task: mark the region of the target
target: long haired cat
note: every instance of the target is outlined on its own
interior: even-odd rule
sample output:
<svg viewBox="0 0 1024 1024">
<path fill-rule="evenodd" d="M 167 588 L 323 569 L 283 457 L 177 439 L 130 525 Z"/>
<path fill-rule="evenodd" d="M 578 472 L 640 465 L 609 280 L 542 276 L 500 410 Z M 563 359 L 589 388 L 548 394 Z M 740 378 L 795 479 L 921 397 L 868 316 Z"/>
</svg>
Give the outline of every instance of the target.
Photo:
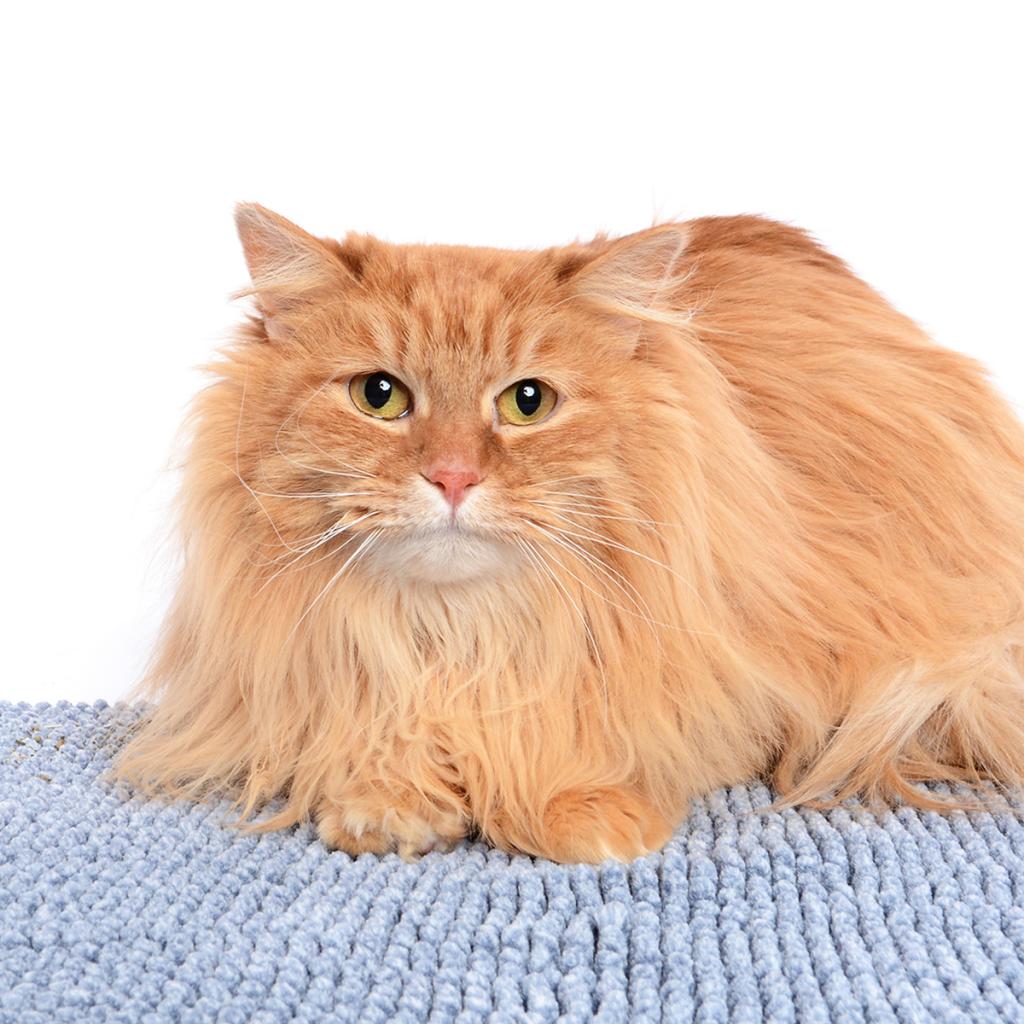
<svg viewBox="0 0 1024 1024">
<path fill-rule="evenodd" d="M 474 831 L 498 846 L 567 862 L 632 857 L 663 845 L 694 794 L 763 774 L 793 803 L 861 797 L 933 804 L 922 779 L 1022 781 L 1024 770 L 1024 431 L 972 361 L 940 348 L 803 232 L 756 217 L 706 218 L 539 252 L 385 243 L 365 235 L 322 241 L 258 205 L 239 206 L 236 219 L 251 275 L 255 311 L 211 368 L 214 381 L 195 401 L 182 497 L 183 574 L 147 687 L 157 707 L 120 762 L 121 774 L 154 791 L 186 797 L 232 792 L 246 816 L 276 796 L 284 799 L 268 828 L 314 818 L 324 842 L 349 852 L 413 854 L 449 844 Z"/>
</svg>

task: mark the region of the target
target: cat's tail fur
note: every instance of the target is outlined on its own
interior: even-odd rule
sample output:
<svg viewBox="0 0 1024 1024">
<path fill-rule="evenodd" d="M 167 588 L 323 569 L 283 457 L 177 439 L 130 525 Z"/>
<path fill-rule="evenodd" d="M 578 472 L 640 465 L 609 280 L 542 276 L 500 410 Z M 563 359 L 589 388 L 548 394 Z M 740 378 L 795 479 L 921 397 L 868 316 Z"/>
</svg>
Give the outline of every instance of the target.
<svg viewBox="0 0 1024 1024">
<path fill-rule="evenodd" d="M 913 660 L 857 689 L 842 720 L 809 759 L 807 751 L 792 750 L 779 760 L 774 778 L 786 805 L 807 804 L 830 805 L 854 794 L 876 805 L 900 802 L 923 808 L 973 807 L 995 792 L 986 786 L 978 789 L 977 798 L 939 793 L 921 787 L 920 782 L 1024 784 L 1024 633 L 1009 638 L 1000 636 L 937 664 Z"/>
</svg>

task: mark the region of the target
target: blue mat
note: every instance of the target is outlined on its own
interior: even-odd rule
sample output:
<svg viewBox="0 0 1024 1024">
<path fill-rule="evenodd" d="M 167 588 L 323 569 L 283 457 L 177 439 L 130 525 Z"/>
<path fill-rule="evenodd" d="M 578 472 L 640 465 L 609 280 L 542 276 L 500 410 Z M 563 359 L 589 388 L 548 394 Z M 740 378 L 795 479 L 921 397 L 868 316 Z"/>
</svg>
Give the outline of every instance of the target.
<svg viewBox="0 0 1024 1024">
<path fill-rule="evenodd" d="M 352 858 L 325 850 L 309 827 L 258 837 L 223 828 L 224 807 L 163 805 L 121 795 L 100 778 L 134 716 L 126 706 L 0 704 L 0 1021 L 22 1024 L 57 1021 L 390 1022 L 437 1021 L 1019 1021 L 1024 1019 L 1024 823 L 1012 814 L 867 813 L 859 808 L 755 814 L 771 797 L 762 786 L 737 787 L 700 800 L 664 853 L 627 865 L 559 866 L 471 845 L 409 865 L 392 856 Z"/>
</svg>

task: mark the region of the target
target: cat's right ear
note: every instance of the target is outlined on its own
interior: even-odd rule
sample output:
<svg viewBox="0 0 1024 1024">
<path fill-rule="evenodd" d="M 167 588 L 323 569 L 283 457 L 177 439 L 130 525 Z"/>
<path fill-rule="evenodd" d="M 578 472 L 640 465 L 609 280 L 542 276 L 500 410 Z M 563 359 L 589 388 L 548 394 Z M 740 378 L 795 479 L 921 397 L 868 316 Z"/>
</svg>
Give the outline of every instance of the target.
<svg viewBox="0 0 1024 1024">
<path fill-rule="evenodd" d="M 253 296 L 266 325 L 268 337 L 275 340 L 287 335 L 287 316 L 331 289 L 351 285 L 355 279 L 351 271 L 327 244 L 278 214 L 254 203 L 239 203 L 235 210 L 235 222 L 249 271 L 252 285 L 239 294 Z"/>
</svg>

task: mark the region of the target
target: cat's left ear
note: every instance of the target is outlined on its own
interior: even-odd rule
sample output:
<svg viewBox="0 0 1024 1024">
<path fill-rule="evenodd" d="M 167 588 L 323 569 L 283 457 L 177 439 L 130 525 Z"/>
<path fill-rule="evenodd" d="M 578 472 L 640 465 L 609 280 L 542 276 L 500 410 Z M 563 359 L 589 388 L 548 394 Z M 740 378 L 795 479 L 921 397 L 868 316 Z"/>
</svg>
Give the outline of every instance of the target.
<svg viewBox="0 0 1024 1024">
<path fill-rule="evenodd" d="M 280 215 L 255 203 L 240 203 L 235 209 L 235 221 L 253 286 L 245 292 L 254 295 L 271 339 L 287 335 L 287 314 L 314 301 L 330 289 L 351 285 L 356 280 L 353 272 L 342 259 L 337 247 L 315 237 Z"/>
<path fill-rule="evenodd" d="M 614 240 L 593 258 L 579 258 L 577 266 L 561 276 L 569 278 L 576 294 L 612 314 L 631 319 L 649 319 L 660 304 L 671 305 L 670 296 L 681 273 L 691 232 L 686 224 L 666 224 Z"/>
</svg>

